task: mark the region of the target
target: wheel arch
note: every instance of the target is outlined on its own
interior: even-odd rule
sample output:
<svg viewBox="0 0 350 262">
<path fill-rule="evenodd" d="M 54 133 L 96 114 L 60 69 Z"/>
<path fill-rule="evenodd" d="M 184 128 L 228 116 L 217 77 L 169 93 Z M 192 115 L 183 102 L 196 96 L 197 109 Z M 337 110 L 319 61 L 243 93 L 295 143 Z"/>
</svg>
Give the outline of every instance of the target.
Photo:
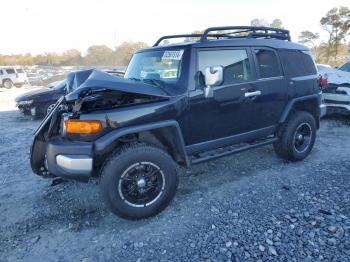
<svg viewBox="0 0 350 262">
<path fill-rule="evenodd" d="M 11 78 L 4 78 L 3 80 L 2 78 L 2 83 L 3 85 L 5 81 L 9 81 L 13 83 L 13 82 Z"/>
<path fill-rule="evenodd" d="M 292 99 L 287 105 L 280 118 L 279 122 L 280 124 L 284 123 L 293 112 L 298 111 L 305 111 L 310 113 L 314 118 L 316 122 L 317 130 L 320 126 L 320 114 L 321 95 L 319 94 L 313 94 L 315 95 L 310 95 L 296 98 Z"/>
<path fill-rule="evenodd" d="M 152 144 L 157 146 L 168 152 L 175 161 L 180 165 L 185 166 L 189 166 L 189 161 L 185 149 L 185 145 L 181 130 L 177 121 L 172 120 L 165 121 L 131 127 L 119 128 L 105 135 L 94 142 L 94 150 L 97 155 L 104 155 L 110 153 L 118 146 L 119 142 L 123 142 L 124 140 L 128 140 L 132 141 L 135 140 Z"/>
</svg>

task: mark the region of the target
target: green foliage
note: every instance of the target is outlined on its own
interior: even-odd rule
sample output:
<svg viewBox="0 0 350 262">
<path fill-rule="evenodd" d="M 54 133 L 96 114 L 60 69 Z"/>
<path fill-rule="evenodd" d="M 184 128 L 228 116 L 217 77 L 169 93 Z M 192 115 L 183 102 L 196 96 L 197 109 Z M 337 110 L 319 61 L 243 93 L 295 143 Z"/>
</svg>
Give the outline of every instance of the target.
<svg viewBox="0 0 350 262">
<path fill-rule="evenodd" d="M 283 29 L 283 24 L 281 20 L 279 19 L 274 19 L 270 25 L 271 27 Z"/>
<path fill-rule="evenodd" d="M 312 46 L 310 47 L 314 47 L 316 46 L 315 41 L 319 39 L 319 35 L 318 33 L 314 33 L 306 30 L 301 32 L 299 38 L 299 42 L 303 44 L 310 45 Z"/>
<path fill-rule="evenodd" d="M 306 45 L 310 46 L 311 50 L 315 57 L 317 63 L 321 63 L 328 64 L 332 66 L 337 66 L 343 63 L 350 55 L 350 44 L 345 43 L 350 32 L 350 9 L 347 7 L 340 7 L 338 8 L 333 8 L 326 13 L 326 15 L 321 18 L 320 23 L 321 27 L 328 33 L 328 38 L 326 42 L 323 41 L 318 44 L 316 43 L 319 38 L 319 34 L 305 30 L 307 31 L 302 31 L 299 37 L 299 42 Z"/>
<path fill-rule="evenodd" d="M 339 50 L 342 40 L 345 40 L 347 35 L 349 34 L 350 28 L 350 9 L 347 7 L 340 7 L 338 8 L 333 8 L 327 12 L 325 16 L 321 18 L 320 23 L 323 29 L 328 32 L 328 38 L 326 52 L 326 61 L 328 62 L 332 59 L 336 61 L 339 53 Z"/>
<path fill-rule="evenodd" d="M 283 29 L 283 25 L 282 20 L 277 18 L 272 21 L 272 23 L 269 23 L 267 20 L 263 19 L 256 18 L 252 20 L 251 21 L 251 26 L 262 26 L 273 27 Z"/>
</svg>

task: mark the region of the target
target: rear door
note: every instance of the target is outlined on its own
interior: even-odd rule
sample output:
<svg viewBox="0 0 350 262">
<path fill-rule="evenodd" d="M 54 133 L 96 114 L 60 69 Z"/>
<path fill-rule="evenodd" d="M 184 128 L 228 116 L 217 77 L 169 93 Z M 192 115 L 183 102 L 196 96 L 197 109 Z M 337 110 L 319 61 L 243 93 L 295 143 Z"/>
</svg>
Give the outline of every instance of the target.
<svg viewBox="0 0 350 262">
<path fill-rule="evenodd" d="M 258 129 L 268 127 L 276 126 L 288 101 L 288 84 L 286 78 L 284 77 L 280 61 L 277 52 L 273 49 L 265 47 L 254 47 L 252 50 L 258 77 L 257 81 L 253 85 L 255 89 L 260 91 L 261 93 L 260 97 L 254 101 L 259 119 L 255 124 L 255 128 Z"/>
</svg>

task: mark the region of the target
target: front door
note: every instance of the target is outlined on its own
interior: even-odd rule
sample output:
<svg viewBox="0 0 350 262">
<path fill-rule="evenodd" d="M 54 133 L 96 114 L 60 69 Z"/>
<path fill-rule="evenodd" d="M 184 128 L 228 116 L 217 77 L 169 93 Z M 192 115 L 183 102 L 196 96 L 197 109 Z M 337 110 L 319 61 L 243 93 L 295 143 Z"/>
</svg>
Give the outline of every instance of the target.
<svg viewBox="0 0 350 262">
<path fill-rule="evenodd" d="M 191 133 L 190 144 L 196 144 L 208 141 L 227 137 L 252 131 L 255 127 L 254 123 L 259 121 L 258 109 L 254 104 L 260 93 L 255 84 L 256 78 L 254 71 L 252 55 L 249 48 L 228 48 L 223 49 L 201 49 L 197 50 L 197 62 L 196 89 L 189 93 L 190 98 L 189 123 L 189 129 Z M 216 66 L 219 65 L 223 67 L 223 83 L 219 86 L 213 87 L 213 97 L 206 98 L 203 91 L 204 85 L 204 71 L 206 66 Z"/>
</svg>

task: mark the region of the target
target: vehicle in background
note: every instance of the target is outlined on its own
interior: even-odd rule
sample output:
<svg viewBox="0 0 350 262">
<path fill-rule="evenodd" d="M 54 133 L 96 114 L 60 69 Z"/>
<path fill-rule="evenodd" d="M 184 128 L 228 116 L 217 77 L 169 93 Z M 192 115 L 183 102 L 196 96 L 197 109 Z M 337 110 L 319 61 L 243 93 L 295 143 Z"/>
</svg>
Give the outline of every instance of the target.
<svg viewBox="0 0 350 262">
<path fill-rule="evenodd" d="M 8 89 L 12 88 L 13 86 L 20 87 L 25 84 L 29 84 L 28 79 L 25 71 L 21 68 L 0 68 L 0 85 Z"/>
<path fill-rule="evenodd" d="M 350 63 L 346 63 L 341 66 L 337 68 L 324 67 L 324 65 L 317 65 L 320 77 L 319 82 L 322 89 L 323 97 L 323 102 L 326 107 L 326 114 L 332 114 L 337 113 L 349 115 L 350 113 Z"/>
<path fill-rule="evenodd" d="M 344 64 L 337 68 L 339 69 L 339 70 L 347 72 L 350 72 L 350 62 L 348 62 Z"/>
<path fill-rule="evenodd" d="M 203 34 L 165 36 L 160 38 L 152 48 L 141 50 L 133 55 L 123 78 L 96 70 L 84 70 L 67 75 L 67 95 L 61 98 L 36 130 L 31 148 L 31 166 L 34 173 L 47 178 L 60 177 L 85 181 L 91 178 L 99 178 L 103 198 L 111 211 L 125 218 L 144 218 L 157 214 L 167 206 L 175 194 L 178 182 L 176 165 L 188 166 L 273 143 L 276 154 L 281 158 L 293 161 L 303 160 L 312 150 L 320 123 L 321 107 L 321 96 L 317 81 L 317 70 L 308 47 L 290 42 L 289 31 L 276 28 L 241 26 L 207 28 Z M 164 39 L 197 37 L 199 40 L 171 45 L 159 45 Z"/>
<path fill-rule="evenodd" d="M 331 68 L 331 66 L 326 64 L 317 64 L 317 67 L 318 71 L 325 69 Z"/>
<path fill-rule="evenodd" d="M 317 65 L 318 71 L 320 75 L 323 79 L 327 79 L 328 87 L 333 88 L 340 86 L 349 86 L 350 88 L 350 72 L 348 71 L 350 66 L 350 63 L 347 63 L 338 68 L 333 68 L 329 67 L 326 65 L 321 65 L 319 64 Z"/>
<path fill-rule="evenodd" d="M 16 104 L 20 111 L 26 115 L 30 115 L 34 117 L 40 117 L 44 116 L 50 112 L 56 103 L 59 98 L 66 94 L 66 80 L 63 81 L 55 82 L 51 84 L 46 88 L 42 88 L 31 91 L 23 94 L 15 98 Z"/>
</svg>

